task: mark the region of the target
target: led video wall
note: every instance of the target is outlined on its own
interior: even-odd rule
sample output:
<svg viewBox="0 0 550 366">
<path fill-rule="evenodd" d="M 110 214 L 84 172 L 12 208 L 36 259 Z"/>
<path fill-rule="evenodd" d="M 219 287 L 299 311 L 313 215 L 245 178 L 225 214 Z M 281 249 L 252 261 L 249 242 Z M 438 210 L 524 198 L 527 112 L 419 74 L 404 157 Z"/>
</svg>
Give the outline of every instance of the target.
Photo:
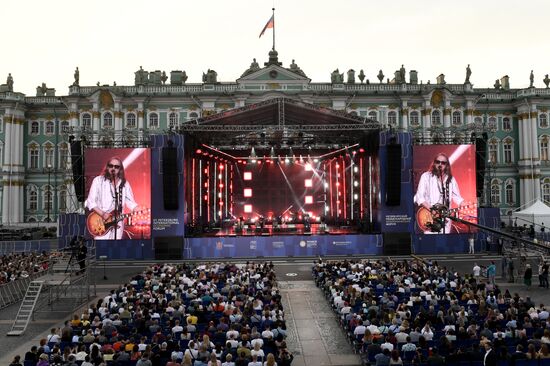
<svg viewBox="0 0 550 366">
<path fill-rule="evenodd" d="M 436 234 L 468 233 L 475 231 L 475 227 L 443 217 L 447 214 L 469 222 L 477 223 L 475 145 L 423 145 L 413 147 L 414 205 L 415 203 L 415 229 L 417 233 Z"/>
<path fill-rule="evenodd" d="M 89 238 L 97 240 L 146 239 L 151 238 L 151 165 L 150 150 L 146 148 L 122 148 L 118 149 L 85 149 L 85 164 L 86 198 L 85 202 L 86 216 L 86 231 Z"/>
</svg>

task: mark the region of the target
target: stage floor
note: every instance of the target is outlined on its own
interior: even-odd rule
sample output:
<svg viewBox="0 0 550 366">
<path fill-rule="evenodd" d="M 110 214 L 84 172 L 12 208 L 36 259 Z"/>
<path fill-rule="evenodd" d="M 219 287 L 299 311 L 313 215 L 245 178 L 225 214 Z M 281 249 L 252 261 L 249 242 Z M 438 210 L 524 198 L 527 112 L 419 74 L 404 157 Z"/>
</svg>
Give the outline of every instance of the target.
<svg viewBox="0 0 550 366">
<path fill-rule="evenodd" d="M 236 226 L 221 228 L 215 228 L 210 232 L 204 233 L 199 236 L 206 237 L 244 236 L 257 236 L 261 235 L 270 236 L 308 235 L 323 235 L 327 234 L 336 235 L 360 234 L 358 228 L 351 226 L 339 226 L 318 224 L 311 224 L 309 230 L 307 230 L 304 224 L 283 224 L 273 228 L 273 225 L 266 225 L 262 228 L 251 225 L 245 225 L 242 230 L 238 230 Z"/>
</svg>

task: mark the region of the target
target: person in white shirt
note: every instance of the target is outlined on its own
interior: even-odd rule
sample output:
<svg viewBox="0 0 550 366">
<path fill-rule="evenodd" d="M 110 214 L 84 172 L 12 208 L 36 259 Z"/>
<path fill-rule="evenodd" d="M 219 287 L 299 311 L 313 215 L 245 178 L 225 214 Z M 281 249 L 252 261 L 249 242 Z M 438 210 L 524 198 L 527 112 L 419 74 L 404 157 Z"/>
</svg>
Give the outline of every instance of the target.
<svg viewBox="0 0 550 366">
<path fill-rule="evenodd" d="M 386 337 L 386 341 L 380 346 L 382 350 L 387 349 L 391 352 L 390 353 L 393 351 L 394 347 L 394 345 L 390 342 L 388 337 Z"/>
<path fill-rule="evenodd" d="M 452 208 L 453 202 L 456 206 L 460 206 L 464 200 L 461 195 L 457 181 L 452 175 L 450 161 L 446 154 L 440 153 L 435 156 L 429 170 L 423 173 L 420 178 L 415 196 L 414 201 L 418 206 L 431 210 L 434 205 L 440 205 L 448 209 Z M 443 225 L 425 230 L 424 233 L 450 233 L 452 225 L 451 220 L 445 219 Z"/>
<path fill-rule="evenodd" d="M 471 236 L 470 236 L 468 240 L 469 246 L 469 254 L 474 254 L 475 248 L 475 240 L 473 235 Z"/>
<path fill-rule="evenodd" d="M 112 157 L 106 164 L 102 174 L 93 179 L 85 204 L 87 210 L 95 212 L 104 222 L 112 219 L 112 214 L 121 215 L 124 207 L 127 207 L 133 211 L 139 207 L 134 198 L 133 192 L 130 183 L 125 179 L 123 161 L 117 157 Z M 123 220 L 116 225 L 116 230 L 110 229 L 102 235 L 94 235 L 95 240 L 123 239 L 124 231 L 124 227 Z"/>
<path fill-rule="evenodd" d="M 475 262 L 473 269 L 473 275 L 477 282 L 477 279 L 478 281 L 481 273 L 481 269 L 480 266 L 476 263 Z"/>
</svg>

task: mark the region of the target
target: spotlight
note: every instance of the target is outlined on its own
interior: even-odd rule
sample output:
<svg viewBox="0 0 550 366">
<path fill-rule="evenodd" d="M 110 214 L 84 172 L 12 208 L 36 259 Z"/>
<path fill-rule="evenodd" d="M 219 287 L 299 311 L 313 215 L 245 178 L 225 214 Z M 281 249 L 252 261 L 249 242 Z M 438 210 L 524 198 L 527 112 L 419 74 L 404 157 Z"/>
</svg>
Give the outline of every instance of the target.
<svg viewBox="0 0 550 366">
<path fill-rule="evenodd" d="M 286 164 L 289 164 L 290 162 L 290 160 L 287 156 L 284 161 L 285 161 Z"/>
</svg>

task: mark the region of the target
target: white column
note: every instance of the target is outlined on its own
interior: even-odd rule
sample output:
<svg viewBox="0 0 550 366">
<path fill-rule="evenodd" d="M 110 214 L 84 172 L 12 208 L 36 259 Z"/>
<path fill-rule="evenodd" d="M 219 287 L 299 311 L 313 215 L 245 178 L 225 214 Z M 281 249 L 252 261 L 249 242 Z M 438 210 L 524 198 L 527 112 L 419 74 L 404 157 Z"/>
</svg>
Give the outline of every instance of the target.
<svg viewBox="0 0 550 366">
<path fill-rule="evenodd" d="M 97 103 L 93 103 L 93 109 L 92 113 L 93 119 L 92 125 L 93 133 L 93 138 L 94 142 L 97 142 L 100 128 L 100 115 L 99 108 Z"/>
<path fill-rule="evenodd" d="M 5 139 L 3 163 L 3 177 L 4 183 L 3 187 L 2 214 L 2 224 L 7 224 L 11 222 L 9 217 L 11 209 L 10 195 L 11 191 L 10 178 L 10 172 L 12 165 L 14 150 L 12 146 L 13 139 L 12 134 L 12 115 L 11 117 L 12 110 L 9 114 L 7 109 L 3 119 L 4 120 L 5 130 Z"/>
<path fill-rule="evenodd" d="M 138 103 L 137 115 L 138 121 L 138 140 L 141 141 L 143 140 L 144 119 L 144 114 L 143 103 Z"/>
<path fill-rule="evenodd" d="M 431 126 L 431 105 L 429 101 L 425 101 L 423 110 L 422 111 L 422 120 L 423 126 L 424 136 L 426 139 L 430 138 L 430 134 L 429 129 Z"/>
<path fill-rule="evenodd" d="M 121 111 L 121 106 L 119 102 L 116 102 L 114 108 L 114 127 L 115 131 L 114 136 L 115 141 L 121 141 L 122 139 L 122 118 L 123 114 Z"/>
<path fill-rule="evenodd" d="M 445 131 L 445 138 L 450 140 L 451 134 L 450 128 L 451 124 L 451 116 L 452 110 L 450 106 L 451 105 L 446 105 L 446 106 L 443 112 L 443 124 Z"/>
</svg>

